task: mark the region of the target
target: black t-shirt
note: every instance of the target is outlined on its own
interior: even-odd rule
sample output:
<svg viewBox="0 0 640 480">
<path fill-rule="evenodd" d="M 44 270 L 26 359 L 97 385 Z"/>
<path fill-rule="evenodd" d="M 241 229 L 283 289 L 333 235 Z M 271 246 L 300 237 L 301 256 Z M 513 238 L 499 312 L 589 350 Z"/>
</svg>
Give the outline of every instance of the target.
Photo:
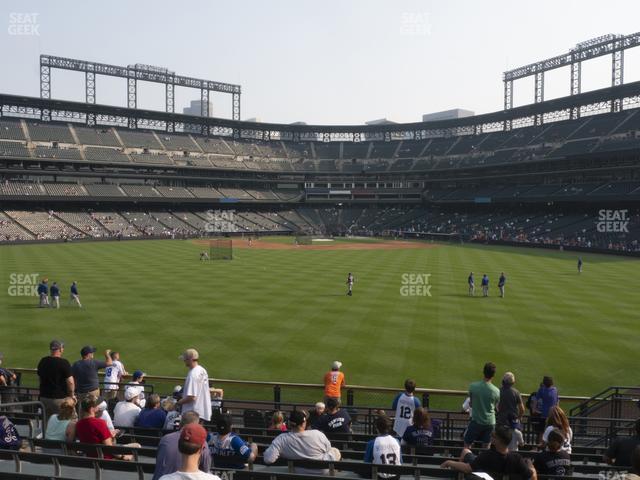
<svg viewBox="0 0 640 480">
<path fill-rule="evenodd" d="M 319 417 L 315 424 L 317 429 L 326 433 L 339 432 L 350 433 L 351 418 L 347 411 L 343 409 L 340 409 L 333 414 L 325 413 Z"/>
<path fill-rule="evenodd" d="M 485 472 L 491 474 L 497 473 L 511 475 L 516 475 L 520 476 L 524 479 L 529 479 L 532 475 L 529 468 L 520 454 L 514 452 L 510 452 L 506 454 L 502 454 L 498 452 L 493 448 L 482 452 L 470 463 L 473 472 Z"/>
<path fill-rule="evenodd" d="M 571 475 L 571 461 L 570 456 L 566 451 L 560 450 L 556 452 L 542 451 L 535 455 L 534 462 L 534 466 L 538 474 L 550 475 L 567 476 Z"/>
<path fill-rule="evenodd" d="M 72 376 L 71 367 L 68 361 L 64 358 L 47 356 L 42 358 L 38 365 L 37 370 L 40 380 L 40 396 L 46 398 L 54 398 L 59 399 L 67 396 L 67 387 L 66 380 Z"/>
<path fill-rule="evenodd" d="M 640 435 L 627 438 L 620 438 L 614 441 L 607 451 L 606 456 L 611 459 L 615 459 L 614 466 L 629 467 L 631 466 L 631 457 L 632 453 L 637 446 L 640 445 Z"/>
</svg>

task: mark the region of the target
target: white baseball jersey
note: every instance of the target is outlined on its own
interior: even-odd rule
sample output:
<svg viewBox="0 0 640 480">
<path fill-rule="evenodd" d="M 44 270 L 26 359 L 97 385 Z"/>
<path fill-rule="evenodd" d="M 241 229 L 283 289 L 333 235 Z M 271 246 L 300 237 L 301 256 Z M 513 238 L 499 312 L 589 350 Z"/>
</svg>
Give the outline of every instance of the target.
<svg viewBox="0 0 640 480">
<path fill-rule="evenodd" d="M 124 373 L 124 368 L 122 363 L 118 360 L 114 360 L 111 366 L 106 367 L 104 381 L 107 382 L 111 382 L 115 383 L 119 382 L 121 378 Z M 118 390 L 118 385 L 112 384 L 105 384 L 104 390 Z"/>
<path fill-rule="evenodd" d="M 367 446 L 367 451 L 365 454 L 366 460 L 370 460 L 372 464 L 395 465 L 401 465 L 402 461 L 400 444 L 397 439 L 389 435 L 384 435 L 371 440 Z M 385 473 L 379 473 L 378 478 L 389 478 L 394 476 L 393 474 Z"/>
<path fill-rule="evenodd" d="M 412 423 L 414 409 L 420 406 L 420 402 L 415 396 L 402 393 L 395 398 L 393 406 L 395 409 L 395 417 L 393 429 L 400 437 L 402 437 L 407 427 Z"/>
</svg>

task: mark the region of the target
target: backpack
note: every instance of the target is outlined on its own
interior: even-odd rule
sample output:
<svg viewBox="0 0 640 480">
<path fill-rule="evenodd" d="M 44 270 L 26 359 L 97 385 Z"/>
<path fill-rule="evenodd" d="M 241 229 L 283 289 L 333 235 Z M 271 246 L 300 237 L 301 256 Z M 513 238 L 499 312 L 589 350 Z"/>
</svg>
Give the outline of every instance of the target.
<svg viewBox="0 0 640 480">
<path fill-rule="evenodd" d="M 0 449 L 20 450 L 19 449 L 21 445 L 21 440 L 16 428 L 12 422 L 5 416 L 0 416 Z"/>
</svg>

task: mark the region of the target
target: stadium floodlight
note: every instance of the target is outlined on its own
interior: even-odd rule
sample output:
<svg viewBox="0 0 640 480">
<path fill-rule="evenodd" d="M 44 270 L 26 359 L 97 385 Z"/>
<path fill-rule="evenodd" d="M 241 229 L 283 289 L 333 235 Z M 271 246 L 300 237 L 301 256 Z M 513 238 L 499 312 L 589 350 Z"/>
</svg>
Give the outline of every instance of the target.
<svg viewBox="0 0 640 480">
<path fill-rule="evenodd" d="M 535 76 L 535 104 L 544 101 L 544 74 L 548 71 L 570 65 L 571 70 L 570 77 L 571 86 L 570 93 L 574 95 L 581 93 L 581 62 L 605 55 L 612 55 L 612 63 L 611 86 L 619 86 L 623 84 L 624 72 L 624 51 L 640 45 L 640 31 L 629 35 L 613 34 L 608 34 L 593 38 L 579 43 L 567 53 L 529 64 L 504 72 L 503 76 L 504 88 L 504 111 L 513 108 L 514 80 L 532 76 Z M 622 103 L 619 98 L 611 102 L 611 112 L 620 111 Z M 571 113 L 572 118 L 578 118 L 580 110 L 575 108 Z M 536 123 L 541 122 L 541 117 L 536 119 Z"/>
<path fill-rule="evenodd" d="M 598 45 L 610 42 L 616 39 L 624 38 L 624 35 L 618 34 L 607 34 L 597 37 L 581 42 L 577 43 L 575 49 L 571 50 L 579 50 L 592 47 Z"/>
<path fill-rule="evenodd" d="M 137 108 L 137 81 L 145 81 L 164 84 L 166 92 L 166 113 L 174 113 L 174 90 L 176 86 L 199 89 L 201 93 L 201 115 L 209 118 L 209 96 L 211 91 L 230 94 L 232 98 L 232 120 L 240 120 L 240 105 L 241 85 L 232 84 L 178 75 L 166 68 L 139 63 L 122 66 L 100 63 L 83 60 L 47 55 L 40 55 L 40 96 L 44 99 L 51 99 L 51 69 L 59 69 L 77 71 L 85 73 L 86 103 L 95 104 L 96 98 L 96 75 L 102 75 L 123 78 L 127 80 L 127 86 L 128 108 Z"/>
</svg>

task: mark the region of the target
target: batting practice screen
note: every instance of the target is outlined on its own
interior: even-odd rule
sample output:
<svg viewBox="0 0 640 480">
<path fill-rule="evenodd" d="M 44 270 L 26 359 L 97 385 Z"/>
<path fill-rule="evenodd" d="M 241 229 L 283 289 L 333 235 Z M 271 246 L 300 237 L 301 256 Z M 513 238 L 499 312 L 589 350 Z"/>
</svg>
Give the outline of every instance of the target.
<svg viewBox="0 0 640 480">
<path fill-rule="evenodd" d="M 209 241 L 209 252 L 210 260 L 232 260 L 233 256 L 233 245 L 231 239 L 215 239 Z"/>
</svg>

